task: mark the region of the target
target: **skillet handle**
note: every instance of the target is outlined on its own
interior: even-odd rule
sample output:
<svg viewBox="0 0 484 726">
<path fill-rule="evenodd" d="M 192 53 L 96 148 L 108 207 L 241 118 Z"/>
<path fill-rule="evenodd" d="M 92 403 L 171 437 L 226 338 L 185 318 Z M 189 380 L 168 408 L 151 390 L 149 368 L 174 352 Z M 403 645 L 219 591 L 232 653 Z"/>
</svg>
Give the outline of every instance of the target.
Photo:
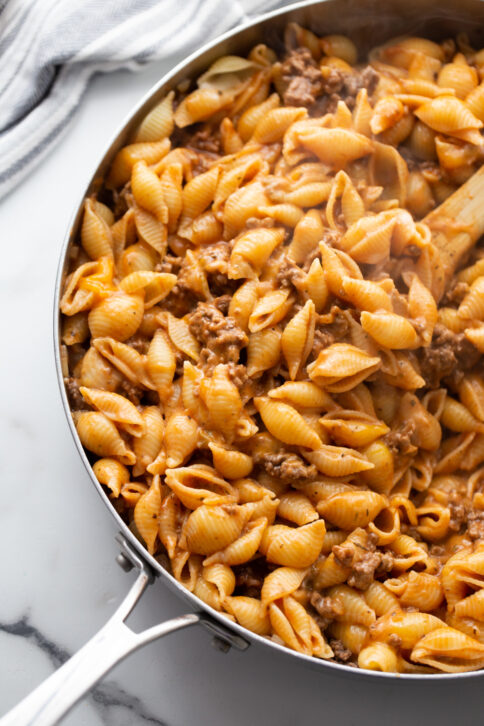
<svg viewBox="0 0 484 726">
<path fill-rule="evenodd" d="M 148 584 L 154 579 L 151 571 L 140 559 L 124 540 L 122 545 L 139 569 L 139 574 L 130 591 L 115 613 L 94 637 L 62 666 L 0 720 L 0 726 L 54 726 L 77 702 L 82 696 L 117 664 L 132 652 L 146 644 L 172 632 L 198 623 L 204 626 L 229 647 L 233 645 L 242 651 L 250 644 L 204 613 L 189 613 L 156 625 L 138 634 L 133 632 L 124 622 L 133 609 Z"/>
</svg>

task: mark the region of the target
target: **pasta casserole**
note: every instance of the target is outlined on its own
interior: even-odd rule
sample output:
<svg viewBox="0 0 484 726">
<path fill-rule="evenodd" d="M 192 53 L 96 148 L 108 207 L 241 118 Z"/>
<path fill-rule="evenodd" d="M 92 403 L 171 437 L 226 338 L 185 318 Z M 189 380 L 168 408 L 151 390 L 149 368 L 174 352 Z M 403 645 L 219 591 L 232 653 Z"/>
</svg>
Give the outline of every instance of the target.
<svg viewBox="0 0 484 726">
<path fill-rule="evenodd" d="M 73 247 L 61 302 L 64 377 L 78 434 L 112 503 L 147 549 L 188 590 L 241 626 L 304 654 L 379 671 L 412 673 L 469 671 L 484 668 L 484 250 L 477 245 L 457 273 L 439 250 L 439 234 L 456 241 L 467 230 L 448 219 L 444 226 L 431 211 L 461 186 L 483 162 L 484 51 L 475 51 L 464 34 L 438 43 L 421 37 L 398 38 L 372 50 L 363 64 L 351 39 L 336 34 L 320 37 L 292 22 L 275 50 L 259 44 L 246 55 L 220 57 L 198 80 L 171 91 L 142 120 L 129 143 L 116 154 L 100 192 L 86 199 L 79 241 Z"/>
</svg>

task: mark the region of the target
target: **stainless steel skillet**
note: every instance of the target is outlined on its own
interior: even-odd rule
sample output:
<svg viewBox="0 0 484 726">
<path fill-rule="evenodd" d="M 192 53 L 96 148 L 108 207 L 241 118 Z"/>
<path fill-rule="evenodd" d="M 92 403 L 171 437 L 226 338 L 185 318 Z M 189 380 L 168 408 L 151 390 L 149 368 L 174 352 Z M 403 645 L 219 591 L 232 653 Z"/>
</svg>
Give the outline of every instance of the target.
<svg viewBox="0 0 484 726">
<path fill-rule="evenodd" d="M 346 679 L 439 680 L 481 678 L 482 672 L 428 675 L 388 674 L 364 671 L 302 655 L 256 635 L 232 623 L 182 587 L 139 543 L 116 512 L 96 479 L 75 430 L 62 380 L 59 329 L 59 303 L 61 287 L 68 261 L 70 246 L 78 234 L 84 197 L 100 188 L 105 173 L 117 150 L 127 142 L 131 132 L 152 106 L 171 89 L 187 78 L 196 78 L 218 57 L 225 54 L 243 54 L 260 41 L 274 46 L 287 22 L 294 21 L 321 34 L 336 32 L 349 34 L 355 41 L 363 56 L 369 48 L 395 35 L 419 33 L 439 39 L 465 30 L 480 46 L 484 46 L 484 3 L 480 0 L 459 0 L 458 4 L 449 0 L 387 0 L 384 4 L 376 0 L 323 0 L 315 3 L 301 3 L 265 16 L 259 21 L 229 33 L 192 56 L 166 76 L 141 102 L 117 133 L 77 205 L 73 220 L 63 245 L 55 294 L 54 338 L 56 363 L 62 399 L 73 438 L 93 484 L 114 518 L 119 532 L 120 553 L 118 560 L 124 569 L 138 569 L 137 580 L 118 610 L 99 633 L 69 661 L 0 721 L 1 726 L 31 724 L 46 726 L 57 722 L 103 675 L 128 654 L 146 643 L 178 629 L 200 624 L 212 631 L 222 647 L 235 647 L 244 651 L 254 641 L 315 668 L 337 672 Z M 134 634 L 124 622 L 148 584 L 159 574 L 169 587 L 188 602 L 194 612 L 157 625 L 141 634 Z"/>
</svg>

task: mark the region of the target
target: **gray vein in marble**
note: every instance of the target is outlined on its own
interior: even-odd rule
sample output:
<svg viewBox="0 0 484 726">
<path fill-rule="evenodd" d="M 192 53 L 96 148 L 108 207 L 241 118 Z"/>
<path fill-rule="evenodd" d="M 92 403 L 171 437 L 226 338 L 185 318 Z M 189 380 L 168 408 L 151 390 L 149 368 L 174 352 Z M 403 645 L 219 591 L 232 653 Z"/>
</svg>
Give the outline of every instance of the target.
<svg viewBox="0 0 484 726">
<path fill-rule="evenodd" d="M 156 726 L 167 726 L 167 724 L 145 709 L 143 703 L 135 696 L 128 693 L 112 681 L 108 681 L 94 687 L 86 694 L 86 698 L 91 702 L 104 724 L 110 724 L 110 708 L 124 708 L 140 719 L 140 724 L 152 724 Z M 0 631 L 5 633 L 23 638 L 33 644 L 46 654 L 53 666 L 57 669 L 70 658 L 71 654 L 65 649 L 43 635 L 38 629 L 31 625 L 27 616 L 23 617 L 15 622 L 9 623 L 0 622 Z"/>
</svg>

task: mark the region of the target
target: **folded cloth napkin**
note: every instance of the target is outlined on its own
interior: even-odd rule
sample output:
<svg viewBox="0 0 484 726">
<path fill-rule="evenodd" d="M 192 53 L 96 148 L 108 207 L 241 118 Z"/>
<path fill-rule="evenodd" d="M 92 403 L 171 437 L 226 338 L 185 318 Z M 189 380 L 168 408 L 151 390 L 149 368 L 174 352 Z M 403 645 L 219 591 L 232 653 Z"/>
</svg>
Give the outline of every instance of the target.
<svg viewBox="0 0 484 726">
<path fill-rule="evenodd" d="M 290 1 L 285 0 L 5 0 L 0 0 L 0 173 L 0 198 L 12 189 L 48 153 L 72 120 L 93 74 L 121 69 L 139 70 L 152 60 L 165 59 L 182 50 L 187 54 L 227 29 Z"/>
</svg>

